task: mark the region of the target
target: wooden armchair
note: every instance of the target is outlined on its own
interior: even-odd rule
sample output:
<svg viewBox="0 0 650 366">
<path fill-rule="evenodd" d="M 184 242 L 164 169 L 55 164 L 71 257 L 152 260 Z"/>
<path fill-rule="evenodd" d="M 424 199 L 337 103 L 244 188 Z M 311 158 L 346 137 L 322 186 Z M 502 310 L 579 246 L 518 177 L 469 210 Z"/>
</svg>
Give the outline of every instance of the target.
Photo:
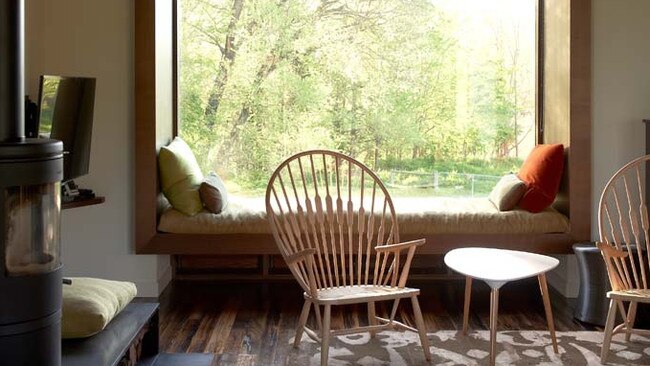
<svg viewBox="0 0 650 366">
<path fill-rule="evenodd" d="M 601 352 L 601 362 L 605 364 L 613 335 L 622 332 L 626 334 L 625 339 L 629 340 L 632 333 L 650 335 L 650 330 L 633 329 L 638 303 L 650 303 L 650 265 L 650 225 L 643 183 L 650 159 L 650 154 L 631 161 L 614 174 L 603 190 L 599 205 L 599 228 L 600 240 L 598 244 L 605 261 L 612 289 L 607 295 L 610 300 L 610 306 L 605 327 L 605 335 Z M 618 309 L 624 322 L 614 327 Z M 625 309 L 624 302 L 629 302 L 629 307 Z"/>
<path fill-rule="evenodd" d="M 294 277 L 303 288 L 305 300 L 295 337 L 294 347 L 299 345 L 303 332 L 321 344 L 321 365 L 327 364 L 330 337 L 340 335 L 367 331 L 374 337 L 375 333 L 386 329 L 399 328 L 418 332 L 426 359 L 432 358 L 418 301 L 419 289 L 405 287 L 410 267 L 416 248 L 425 243 L 424 239 L 401 243 L 394 207 L 388 192 L 378 177 L 366 166 L 351 158 L 337 152 L 314 150 L 296 154 L 280 164 L 271 177 L 266 191 L 266 211 L 276 243 Z M 330 330 L 331 306 L 367 303 L 369 325 L 352 329 Z M 411 298 L 417 329 L 395 320 L 399 301 L 404 298 Z M 375 302 L 393 300 L 392 311 L 387 319 L 375 315 Z M 319 329 L 315 331 L 304 326 L 313 305 Z"/>
</svg>

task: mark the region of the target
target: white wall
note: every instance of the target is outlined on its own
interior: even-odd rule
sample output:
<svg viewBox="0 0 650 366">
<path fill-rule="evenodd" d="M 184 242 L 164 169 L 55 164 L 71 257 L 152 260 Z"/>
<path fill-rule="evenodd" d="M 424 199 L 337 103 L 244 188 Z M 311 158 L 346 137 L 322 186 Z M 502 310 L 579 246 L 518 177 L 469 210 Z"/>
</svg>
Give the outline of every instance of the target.
<svg viewBox="0 0 650 366">
<path fill-rule="evenodd" d="M 605 184 L 615 171 L 630 160 L 645 153 L 645 127 L 641 121 L 650 118 L 650 42 L 648 28 L 650 16 L 650 0 L 593 0 L 593 92 L 592 96 L 593 126 L 592 132 L 593 146 L 592 162 L 593 166 L 592 185 L 593 183 L 592 238 L 598 239 L 597 220 L 598 201 Z"/>
<path fill-rule="evenodd" d="M 604 185 L 617 169 L 634 158 L 645 154 L 645 127 L 641 120 L 650 118 L 650 41 L 648 37 L 648 19 L 650 15 L 650 0 L 592 0 L 592 147 L 592 240 L 598 240 L 598 202 Z M 562 256 L 561 266 L 549 276 L 549 282 L 566 296 L 577 297 L 578 273 L 574 256 Z"/>
<path fill-rule="evenodd" d="M 168 256 L 134 256 L 133 198 L 134 194 L 134 60 L 134 21 L 133 0 L 26 0 L 26 47 L 27 93 L 35 100 L 38 92 L 38 76 L 42 74 L 97 77 L 93 135 L 89 175 L 76 180 L 81 186 L 93 189 L 98 194 L 107 197 L 104 204 L 62 211 L 62 249 L 66 276 L 89 276 L 132 281 L 138 285 L 139 296 L 157 296 L 171 278 Z"/>
</svg>

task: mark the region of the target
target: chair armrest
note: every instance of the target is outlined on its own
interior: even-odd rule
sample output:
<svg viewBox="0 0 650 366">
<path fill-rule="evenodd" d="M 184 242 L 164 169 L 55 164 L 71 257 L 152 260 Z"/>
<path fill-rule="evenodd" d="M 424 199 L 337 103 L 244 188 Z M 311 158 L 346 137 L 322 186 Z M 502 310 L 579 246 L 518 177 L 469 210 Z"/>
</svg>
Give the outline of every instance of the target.
<svg viewBox="0 0 650 366">
<path fill-rule="evenodd" d="M 376 246 L 375 249 L 378 253 L 397 251 L 408 248 L 412 247 L 416 247 L 425 244 L 426 240 L 424 239 L 419 239 L 395 244 Z"/>
<path fill-rule="evenodd" d="M 628 256 L 628 252 L 620 250 L 617 249 L 606 243 L 597 242 L 596 245 L 601 252 L 608 257 L 619 258 L 624 258 Z"/>
<path fill-rule="evenodd" d="M 382 253 L 387 256 L 391 253 L 395 256 L 394 261 L 389 270 L 393 272 L 392 275 L 391 286 L 397 286 L 403 288 L 405 285 L 410 269 L 411 262 L 417 247 L 423 245 L 426 241 L 424 238 L 410 241 L 394 244 L 376 246 L 375 249 L 379 257 Z M 404 265 L 400 273 L 400 252 L 404 249 L 408 249 L 408 251 Z"/>
<path fill-rule="evenodd" d="M 286 257 L 285 256 L 285 261 L 290 265 L 295 263 L 299 261 L 304 261 L 307 257 L 312 256 L 316 254 L 316 249 L 312 248 L 308 248 L 293 254 Z"/>
<path fill-rule="evenodd" d="M 312 248 L 308 248 L 285 257 L 285 261 L 296 278 L 299 282 L 312 297 L 316 297 L 317 287 L 314 272 L 314 256 L 316 253 L 316 249 Z"/>
<path fill-rule="evenodd" d="M 596 244 L 604 259 L 611 287 L 614 290 L 623 290 L 631 287 L 629 276 L 626 282 L 627 273 L 625 268 L 627 265 L 624 258 L 628 256 L 628 252 L 614 248 L 608 243 L 597 242 Z"/>
</svg>

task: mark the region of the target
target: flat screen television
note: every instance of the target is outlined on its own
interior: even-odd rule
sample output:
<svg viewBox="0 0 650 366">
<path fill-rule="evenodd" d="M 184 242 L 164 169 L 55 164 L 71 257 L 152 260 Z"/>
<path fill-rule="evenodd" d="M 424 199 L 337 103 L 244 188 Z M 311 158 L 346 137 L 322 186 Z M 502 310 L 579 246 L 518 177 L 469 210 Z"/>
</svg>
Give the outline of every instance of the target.
<svg viewBox="0 0 650 366">
<path fill-rule="evenodd" d="M 79 77 L 68 77 L 44 75 L 40 79 L 38 103 L 39 107 L 38 118 L 38 130 L 39 136 L 63 141 L 64 151 L 64 182 L 87 174 L 89 170 L 90 153 L 95 95 L 95 78 Z"/>
</svg>

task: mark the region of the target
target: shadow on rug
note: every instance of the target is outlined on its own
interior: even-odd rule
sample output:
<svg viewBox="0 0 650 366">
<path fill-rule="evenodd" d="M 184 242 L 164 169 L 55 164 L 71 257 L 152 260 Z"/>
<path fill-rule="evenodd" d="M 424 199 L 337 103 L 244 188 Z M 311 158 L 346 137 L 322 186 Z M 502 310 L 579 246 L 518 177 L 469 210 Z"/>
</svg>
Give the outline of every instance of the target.
<svg viewBox="0 0 650 366">
<path fill-rule="evenodd" d="M 335 337 L 330 343 L 329 358 L 329 365 L 487 365 L 489 361 L 489 331 L 474 331 L 463 337 L 458 331 L 440 331 L 428 334 L 433 356 L 433 363 L 426 363 L 417 334 L 410 332 L 385 331 L 378 334 L 376 339 L 371 339 L 368 333 Z M 553 353 L 550 337 L 548 331 L 499 331 L 497 338 L 497 365 L 600 365 L 599 357 L 604 333 L 587 331 L 556 333 L 560 354 Z M 608 365 L 650 365 L 650 338 L 633 335 L 630 342 L 624 342 L 624 334 L 615 335 L 612 341 Z M 299 349 L 293 349 L 287 361 L 287 365 L 320 365 L 320 345 L 304 335 Z"/>
</svg>

